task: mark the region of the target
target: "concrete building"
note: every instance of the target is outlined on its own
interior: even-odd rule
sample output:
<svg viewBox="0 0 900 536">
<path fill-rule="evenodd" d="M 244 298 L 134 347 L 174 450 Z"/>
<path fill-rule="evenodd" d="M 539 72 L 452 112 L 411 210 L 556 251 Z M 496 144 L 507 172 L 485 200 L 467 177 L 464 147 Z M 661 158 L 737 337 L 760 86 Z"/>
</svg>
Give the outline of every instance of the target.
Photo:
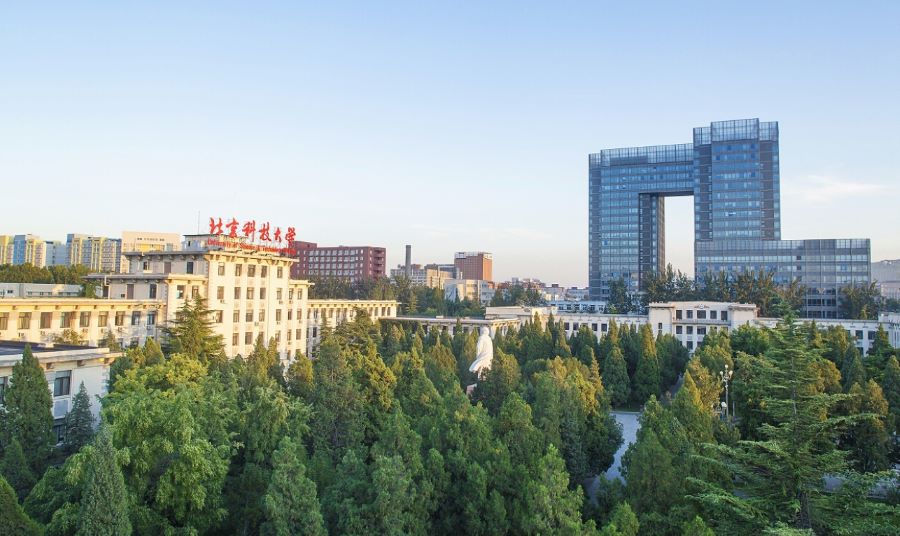
<svg viewBox="0 0 900 536">
<path fill-rule="evenodd" d="M 127 259 L 123 254 L 127 252 L 137 252 L 144 253 L 152 251 L 176 251 L 181 249 L 181 236 L 176 233 L 167 233 L 136 231 L 123 231 L 121 239 L 122 246 L 121 247 L 123 255 L 120 262 L 120 270 L 125 273 L 130 272 L 130 268 L 127 263 Z"/>
<path fill-rule="evenodd" d="M 78 234 L 68 234 L 66 244 L 67 248 L 68 266 L 83 265 L 93 272 L 117 273 L 121 271 L 122 257 L 122 240 L 118 239 Z"/>
<path fill-rule="evenodd" d="M 11 257 L 11 264 L 17 265 L 30 264 L 36 267 L 45 267 L 45 242 L 36 236 L 28 234 L 23 235 L 15 235 L 12 240 Z"/>
<path fill-rule="evenodd" d="M 386 273 L 386 248 L 369 246 L 347 246 L 325 247 L 312 242 L 294 241 L 292 246 L 296 252 L 296 261 L 291 276 L 298 279 L 312 277 L 327 277 L 340 278 L 353 282 L 358 280 L 385 277 Z"/>
<path fill-rule="evenodd" d="M 584 300 L 580 301 L 564 300 L 550 300 L 547 305 L 555 308 L 560 314 L 569 313 L 601 313 L 605 311 L 607 302 L 598 300 Z"/>
<path fill-rule="evenodd" d="M 81 297 L 82 289 L 81 285 L 54 284 L 30 283 L 0 283 L 0 299 L 21 298 L 72 297 Z"/>
<path fill-rule="evenodd" d="M 13 252 L 13 236 L 7 235 L 0 235 L 0 265 L 8 264 L 12 264 Z"/>
<path fill-rule="evenodd" d="M 479 302 L 483 304 L 490 303 L 493 298 L 495 291 L 492 281 L 467 279 L 448 279 L 444 281 L 444 296 L 446 300 L 455 301 L 462 301 L 467 299 L 474 302 Z"/>
<path fill-rule="evenodd" d="M 410 264 L 409 267 L 401 265 L 390 271 L 392 280 L 404 275 L 408 276 L 413 285 L 422 286 L 433 288 L 443 289 L 447 280 L 454 279 L 458 271 L 454 266 L 431 264 L 423 266 L 418 264 Z"/>
<path fill-rule="evenodd" d="M 398 311 L 399 303 L 395 300 L 352 300 L 330 299 L 312 299 L 307 302 L 308 308 L 306 312 L 307 332 L 307 341 L 306 354 L 309 358 L 315 355 L 315 350 L 321 342 L 323 326 L 327 323 L 328 327 L 332 329 L 345 322 L 354 320 L 358 311 L 363 311 L 373 320 L 396 318 Z"/>
<path fill-rule="evenodd" d="M 717 122 L 693 129 L 693 143 L 672 145 L 610 149 L 589 156 L 589 278 L 591 299 L 608 299 L 610 282 L 623 278 L 631 293 L 640 291 L 642 275 L 665 270 L 665 198 L 671 196 L 693 196 L 695 221 L 695 274 L 700 277 L 707 273 L 773 272 L 776 283 L 787 284 L 795 280 L 809 287 L 802 314 L 815 318 L 835 318 L 838 312 L 837 293 L 841 287 L 850 284 L 867 284 L 870 280 L 870 243 L 868 239 L 781 241 L 779 147 L 778 123 L 748 119 Z"/>
<path fill-rule="evenodd" d="M 64 266 L 68 264 L 67 246 L 65 243 L 58 241 L 45 241 L 45 266 Z"/>
<path fill-rule="evenodd" d="M 493 258 L 491 253 L 483 252 L 457 252 L 454 256 L 454 265 L 460 272 L 460 279 L 476 280 L 493 281 L 492 266 Z"/>
<path fill-rule="evenodd" d="M 108 393 L 109 367 L 121 353 L 111 352 L 106 348 L 93 348 L 62 346 L 48 346 L 32 345 L 32 351 L 45 373 L 48 388 L 52 395 L 52 412 L 54 420 L 53 428 L 58 443 L 63 442 L 65 435 L 65 417 L 72 408 L 73 398 L 84 382 L 90 403 L 90 408 L 95 418 L 95 424 L 99 422 L 100 405 L 98 398 Z M 0 340 L 0 406 L 3 405 L 5 391 L 9 387 L 13 366 L 22 361 L 25 342 Z"/>
<path fill-rule="evenodd" d="M 520 319 L 511 317 L 507 318 L 500 317 L 494 318 L 475 318 L 465 317 L 461 318 L 445 317 L 410 317 L 405 316 L 395 318 L 400 323 L 412 325 L 413 329 L 421 325 L 426 335 L 434 329 L 441 331 L 446 330 L 450 336 L 453 336 L 457 327 L 466 333 L 479 333 L 481 327 L 487 327 L 491 336 L 495 336 L 499 333 L 506 334 L 511 329 L 517 329 L 520 325 Z"/>
</svg>

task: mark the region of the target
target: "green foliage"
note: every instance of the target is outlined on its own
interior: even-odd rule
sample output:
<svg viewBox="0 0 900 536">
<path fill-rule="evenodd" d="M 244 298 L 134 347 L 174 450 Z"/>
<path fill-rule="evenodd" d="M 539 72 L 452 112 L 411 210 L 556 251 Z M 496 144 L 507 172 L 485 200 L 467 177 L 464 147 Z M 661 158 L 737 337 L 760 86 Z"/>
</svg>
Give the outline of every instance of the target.
<svg viewBox="0 0 900 536">
<path fill-rule="evenodd" d="M 645 324 L 640 331 L 640 356 L 633 380 L 632 398 L 635 403 L 642 404 L 652 396 L 658 396 L 660 392 L 660 370 L 656 347 L 650 326 Z"/>
<path fill-rule="evenodd" d="M 881 304 L 881 297 L 880 290 L 874 281 L 868 284 L 850 285 L 841 288 L 839 298 L 839 312 L 842 318 L 857 319 L 865 320 L 870 319 L 877 319 Z"/>
<path fill-rule="evenodd" d="M 107 535 L 114 536 L 131 534 L 132 528 L 129 518 L 129 498 L 118 462 L 110 431 L 105 427 L 101 427 L 89 456 L 86 471 L 86 480 L 81 505 L 77 535 Z"/>
<path fill-rule="evenodd" d="M 491 415 L 497 415 L 501 407 L 512 393 L 518 389 L 521 381 L 521 375 L 518 363 L 514 357 L 500 351 L 494 354 L 491 368 L 484 373 L 483 379 L 479 381 L 473 395 L 473 400 L 482 402 Z"/>
<path fill-rule="evenodd" d="M 18 502 L 14 490 L 1 475 L 0 477 L 0 536 L 21 536 L 38 535 L 42 534 L 41 527 L 27 516 Z"/>
<path fill-rule="evenodd" d="M 11 283 L 32 283 L 75 284 L 84 285 L 86 276 L 90 270 L 84 265 L 57 265 L 39 268 L 30 264 L 14 265 L 0 265 L 0 281 Z"/>
<path fill-rule="evenodd" d="M 313 374 L 312 361 L 298 351 L 294 359 L 289 366 L 287 372 L 287 390 L 293 396 L 307 401 L 313 392 Z"/>
<path fill-rule="evenodd" d="M 203 299 L 198 296 L 192 301 L 187 299 L 176 313 L 175 317 L 165 329 L 167 348 L 167 353 L 180 353 L 203 362 L 221 362 L 224 358 L 224 343 L 221 336 L 214 333 L 213 323 L 210 317 L 211 313 Z"/>
<path fill-rule="evenodd" d="M 65 443 L 66 449 L 70 452 L 76 452 L 82 447 L 90 442 L 94 432 L 93 426 L 94 422 L 94 418 L 91 411 L 90 400 L 83 382 L 81 382 L 78 393 L 73 398 L 73 403 L 72 408 L 66 417 L 66 432 Z"/>
<path fill-rule="evenodd" d="M 601 536 L 637 536 L 640 526 L 639 520 L 627 502 L 620 502 L 614 509 L 608 524 L 604 526 L 601 532 Z"/>
<path fill-rule="evenodd" d="M 682 524 L 682 536 L 715 536 L 714 531 L 707 526 L 703 519 L 699 516 L 695 516 L 693 519 Z"/>
<path fill-rule="evenodd" d="M 267 520 L 262 529 L 262 533 L 280 536 L 297 535 L 322 536 L 326 534 L 314 483 L 305 476 L 306 469 L 303 463 L 305 453 L 300 445 L 286 436 L 273 455 L 273 468 L 272 477 L 263 500 Z"/>
<path fill-rule="evenodd" d="M 30 345 L 25 345 L 22 360 L 13 366 L 9 386 L 4 397 L 7 426 L 10 437 L 17 439 L 21 445 L 30 469 L 36 474 L 42 474 L 52 445 L 56 442 L 52 432 L 53 420 L 51 410 L 52 398 L 47 386 L 47 381 L 37 359 L 33 354 Z"/>
<path fill-rule="evenodd" d="M 602 376 L 604 381 L 605 388 L 609 394 L 611 402 L 614 407 L 621 407 L 627 404 L 630 398 L 631 390 L 630 381 L 628 375 L 627 366 L 621 349 L 616 345 L 612 349 L 604 361 Z"/>
<path fill-rule="evenodd" d="M 848 414 L 859 416 L 857 420 L 851 424 L 844 438 L 843 444 L 849 452 L 849 459 L 853 468 L 860 472 L 874 472 L 886 470 L 889 466 L 888 456 L 890 448 L 888 426 L 889 409 L 881 388 L 873 379 L 862 385 L 855 383 L 848 392 L 853 398 L 847 402 L 851 409 Z"/>
<path fill-rule="evenodd" d="M 623 277 L 609 282 L 609 298 L 607 301 L 607 312 L 617 314 L 626 314 L 634 310 L 634 299 L 628 292 L 626 283 Z"/>
<path fill-rule="evenodd" d="M 885 398 L 888 402 L 890 418 L 889 423 L 889 429 L 895 433 L 900 433 L 900 366 L 896 357 L 891 356 L 888 360 L 883 374 L 882 387 Z"/>
<path fill-rule="evenodd" d="M 28 464 L 20 442 L 14 437 L 9 444 L 5 446 L 2 458 L 0 461 L 0 473 L 14 490 L 19 500 L 24 499 L 32 489 L 37 480 L 34 474 Z"/>
</svg>

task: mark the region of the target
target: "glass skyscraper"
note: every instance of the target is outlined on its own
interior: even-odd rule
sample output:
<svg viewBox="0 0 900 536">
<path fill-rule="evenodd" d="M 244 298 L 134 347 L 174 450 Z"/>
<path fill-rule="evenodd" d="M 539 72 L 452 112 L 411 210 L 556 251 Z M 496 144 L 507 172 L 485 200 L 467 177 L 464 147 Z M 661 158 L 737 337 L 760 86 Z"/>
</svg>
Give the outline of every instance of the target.
<svg viewBox="0 0 900 536">
<path fill-rule="evenodd" d="M 605 150 L 589 156 L 589 292 L 593 299 L 608 299 L 610 281 L 623 278 L 630 292 L 639 291 L 642 275 L 665 269 L 664 199 L 668 196 L 694 196 L 695 273 L 698 277 L 709 271 L 735 272 L 765 270 L 773 272 L 777 283 L 785 284 L 796 279 L 809 288 L 804 314 L 811 317 L 828 318 L 837 316 L 837 290 L 844 285 L 870 282 L 870 244 L 868 239 L 844 240 L 781 240 L 778 122 L 761 122 L 757 119 L 714 122 L 693 130 L 693 143 Z"/>
</svg>

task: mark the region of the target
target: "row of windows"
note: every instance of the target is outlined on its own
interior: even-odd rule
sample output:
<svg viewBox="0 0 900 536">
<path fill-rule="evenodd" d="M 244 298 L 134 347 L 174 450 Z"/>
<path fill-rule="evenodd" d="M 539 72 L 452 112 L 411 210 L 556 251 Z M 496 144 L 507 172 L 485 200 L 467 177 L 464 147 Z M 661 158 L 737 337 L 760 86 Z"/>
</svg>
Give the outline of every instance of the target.
<svg viewBox="0 0 900 536">
<path fill-rule="evenodd" d="M 254 344 L 257 336 L 262 334 L 265 341 L 267 339 L 264 333 L 257 334 L 249 331 L 244 333 L 243 344 L 248 345 Z M 297 341 L 300 341 L 302 337 L 302 333 L 300 328 L 293 330 L 285 330 L 286 341 L 290 342 L 295 337 Z M 232 346 L 238 346 L 240 343 L 240 333 L 232 333 Z M 281 331 L 276 331 L 272 337 L 277 345 L 281 341 Z"/>
<path fill-rule="evenodd" d="M 256 277 L 257 273 L 257 265 L 251 264 L 247 264 L 247 277 Z M 243 275 L 244 267 L 246 265 L 240 264 L 235 264 L 234 276 L 239 277 Z M 259 277 L 264 278 L 268 276 L 268 265 L 259 265 Z M 226 268 L 224 262 L 219 262 L 217 271 L 218 275 L 223 276 L 225 275 Z M 284 277 L 284 271 L 282 266 L 278 266 L 276 269 L 276 278 L 281 279 Z"/>
<path fill-rule="evenodd" d="M 73 312 L 64 312 L 59 314 L 60 321 L 58 325 L 60 329 L 71 329 L 76 327 L 76 319 L 78 328 L 87 328 L 92 327 L 93 312 L 81 312 L 77 314 Z M 18 330 L 30 330 L 33 317 L 31 312 L 19 312 L 16 325 Z M 39 329 L 53 329 L 53 312 L 41 312 L 39 318 Z M 100 312 L 96 314 L 97 320 L 96 327 L 109 327 L 109 312 Z M 127 312 L 123 311 L 115 311 L 113 326 L 125 326 Z M 142 311 L 131 311 L 131 326 L 141 325 L 143 315 Z M 9 313 L 0 313 L 0 331 L 9 329 Z M 146 326 L 156 325 L 157 311 L 148 311 Z"/>
<path fill-rule="evenodd" d="M 247 287 L 245 295 L 248 300 L 256 299 L 256 291 L 255 287 Z M 225 286 L 218 286 L 216 292 L 216 298 L 219 300 L 225 300 Z M 236 300 L 240 300 L 243 294 L 242 287 L 233 287 L 233 298 Z M 266 299 L 267 293 L 267 289 L 264 287 L 259 287 L 258 299 Z M 276 288 L 275 298 L 280 301 L 283 299 L 283 288 Z M 288 300 L 293 300 L 294 296 L 294 289 L 288 289 Z M 302 289 L 298 294 L 301 300 L 302 298 Z"/>
</svg>

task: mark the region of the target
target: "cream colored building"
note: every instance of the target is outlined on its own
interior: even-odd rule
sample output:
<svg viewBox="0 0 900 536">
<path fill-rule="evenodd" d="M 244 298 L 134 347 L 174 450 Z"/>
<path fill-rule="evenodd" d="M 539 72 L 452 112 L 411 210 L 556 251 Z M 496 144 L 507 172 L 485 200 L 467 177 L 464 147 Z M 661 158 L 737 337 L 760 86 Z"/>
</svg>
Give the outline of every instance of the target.
<svg viewBox="0 0 900 536">
<path fill-rule="evenodd" d="M 67 251 L 67 258 L 69 266 L 83 265 L 93 272 L 100 272 L 115 273 L 120 271 L 121 267 L 122 240 L 110 238 L 77 234 L 68 234 L 66 243 Z"/>
<path fill-rule="evenodd" d="M 23 298 L 77 297 L 80 297 L 82 293 L 82 286 L 80 285 L 46 283 L 4 283 L 0 282 L 0 299 Z"/>
<path fill-rule="evenodd" d="M 131 272 L 127 259 L 123 254 L 129 252 L 136 252 L 145 253 L 153 251 L 176 251 L 181 249 L 181 236 L 176 233 L 167 233 L 136 231 L 123 231 L 121 240 L 122 246 L 121 271 L 125 273 Z"/>
<path fill-rule="evenodd" d="M 30 264 L 36 267 L 45 267 L 45 242 L 37 236 L 26 234 L 24 235 L 15 235 L 12 240 L 10 252 L 10 263 L 18 265 L 26 264 Z"/>
<path fill-rule="evenodd" d="M 396 318 L 399 304 L 396 300 L 352 300 L 330 299 L 313 299 L 308 301 L 308 307 L 306 320 L 308 325 L 306 356 L 313 356 L 315 349 L 321 342 L 322 328 L 325 322 L 332 329 L 345 322 L 354 320 L 357 309 L 366 312 L 373 321 L 385 318 Z"/>
<path fill-rule="evenodd" d="M 0 235 L 0 265 L 9 264 L 13 264 L 13 236 L 7 235 Z"/>
<path fill-rule="evenodd" d="M 443 285 L 445 299 L 453 301 L 462 301 L 466 299 L 484 304 L 489 303 L 493 298 L 495 291 L 492 281 L 469 279 L 445 279 Z"/>
<path fill-rule="evenodd" d="M 63 440 L 65 429 L 65 417 L 72 408 L 73 398 L 78 392 L 81 384 L 84 383 L 96 425 L 99 421 L 100 404 L 98 398 L 108 393 L 109 367 L 121 353 L 111 352 L 106 348 L 86 348 L 62 346 L 57 347 L 33 345 L 31 350 L 44 371 L 48 387 L 52 396 L 52 412 L 54 419 L 54 432 L 59 443 Z M 25 344 L 0 340 L 0 406 L 2 406 L 4 394 L 9 385 L 13 366 L 22 360 Z"/>
</svg>

